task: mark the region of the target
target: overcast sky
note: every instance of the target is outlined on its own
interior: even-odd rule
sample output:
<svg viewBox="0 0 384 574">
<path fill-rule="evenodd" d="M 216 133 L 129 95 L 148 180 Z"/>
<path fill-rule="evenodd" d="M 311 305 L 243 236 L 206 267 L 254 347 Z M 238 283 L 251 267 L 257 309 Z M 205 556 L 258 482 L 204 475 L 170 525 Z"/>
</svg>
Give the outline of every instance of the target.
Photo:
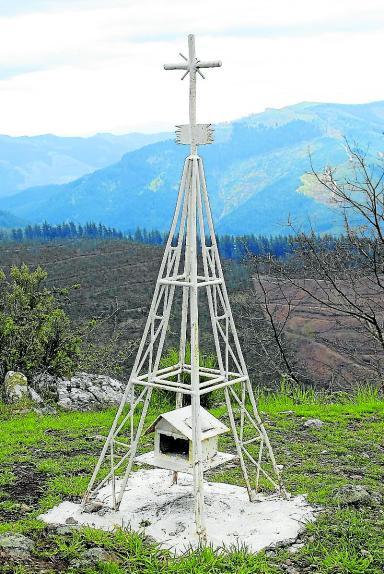
<svg viewBox="0 0 384 574">
<path fill-rule="evenodd" d="M 160 131 L 187 120 L 187 80 L 180 82 L 180 71 L 163 71 L 162 64 L 179 60 L 178 52 L 187 52 L 187 33 L 196 33 L 197 56 L 201 59 L 221 59 L 224 67 L 207 71 L 207 80 L 198 81 L 198 122 L 227 121 L 272 107 L 280 107 L 302 101 L 363 102 L 384 100 L 383 64 L 384 36 L 384 0 L 61 0 L 0 0 L 0 133 L 13 135 L 51 133 L 62 135 L 86 135 L 98 132 Z"/>
</svg>

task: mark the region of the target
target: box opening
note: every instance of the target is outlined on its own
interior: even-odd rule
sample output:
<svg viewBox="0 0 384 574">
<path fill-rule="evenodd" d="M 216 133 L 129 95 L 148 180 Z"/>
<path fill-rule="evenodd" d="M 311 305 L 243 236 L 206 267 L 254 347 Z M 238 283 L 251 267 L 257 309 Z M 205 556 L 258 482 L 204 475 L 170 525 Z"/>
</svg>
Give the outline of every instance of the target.
<svg viewBox="0 0 384 574">
<path fill-rule="evenodd" d="M 177 438 L 167 435 L 160 433 L 160 443 L 159 445 L 161 453 L 169 455 L 176 455 L 181 457 L 188 458 L 189 452 L 189 441 L 185 439 Z"/>
</svg>

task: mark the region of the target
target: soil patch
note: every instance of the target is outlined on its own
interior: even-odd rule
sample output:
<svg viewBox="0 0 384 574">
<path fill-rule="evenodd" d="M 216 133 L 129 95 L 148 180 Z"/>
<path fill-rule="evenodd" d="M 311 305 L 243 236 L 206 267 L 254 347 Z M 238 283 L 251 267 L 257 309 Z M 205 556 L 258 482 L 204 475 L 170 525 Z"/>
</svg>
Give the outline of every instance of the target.
<svg viewBox="0 0 384 574">
<path fill-rule="evenodd" d="M 18 463 L 12 466 L 12 471 L 15 476 L 15 480 L 7 485 L 3 485 L 1 489 L 13 503 L 20 505 L 20 510 L 7 510 L 9 509 L 0 510 L 0 518 L 4 521 L 15 521 L 20 519 L 20 515 L 28 511 L 28 509 L 33 510 L 37 508 L 40 499 L 43 493 L 46 477 L 44 473 L 38 471 L 34 465 L 28 462 Z"/>
</svg>

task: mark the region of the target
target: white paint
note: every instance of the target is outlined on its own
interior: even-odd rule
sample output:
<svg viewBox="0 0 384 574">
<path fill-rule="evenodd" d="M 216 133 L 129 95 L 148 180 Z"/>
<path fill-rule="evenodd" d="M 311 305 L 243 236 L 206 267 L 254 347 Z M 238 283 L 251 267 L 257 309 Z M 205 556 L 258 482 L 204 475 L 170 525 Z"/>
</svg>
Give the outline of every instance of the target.
<svg viewBox="0 0 384 574">
<path fill-rule="evenodd" d="M 193 472 L 193 436 L 192 431 L 193 425 L 191 405 L 176 409 L 159 415 L 144 434 L 155 433 L 154 442 L 154 451 L 135 457 L 135 462 L 148 464 L 159 468 L 189 473 Z M 218 435 L 230 431 L 225 425 L 202 407 L 200 407 L 202 454 L 203 471 L 213 468 L 234 458 L 232 454 L 225 453 L 218 453 Z M 162 435 L 186 441 L 188 445 L 188 453 L 166 452 L 161 451 L 161 439 Z"/>
<path fill-rule="evenodd" d="M 122 500 L 119 511 L 109 511 L 103 517 L 96 514 L 81 513 L 81 505 L 66 501 L 40 517 L 44 522 L 52 524 L 64 524 L 68 518 L 73 517 L 78 523 L 105 530 L 111 530 L 117 526 L 130 527 L 136 530 L 144 531 L 165 547 L 181 553 L 191 545 L 196 546 L 198 542 L 194 519 L 194 503 L 192 493 L 192 476 L 183 473 L 179 474 L 178 483 L 172 485 L 172 473 L 165 470 L 156 469 L 152 470 L 141 470 L 131 475 L 126 492 Z M 304 496 L 298 496 L 288 500 L 275 496 L 259 496 L 257 502 L 250 503 L 245 488 L 222 483 L 204 482 L 205 502 L 205 516 L 207 532 L 207 541 L 215 547 L 234 544 L 244 544 L 253 552 L 257 552 L 266 547 L 282 541 L 294 541 L 306 523 L 314 520 L 314 510 L 306 501 Z M 110 504 L 111 488 L 109 484 L 100 491 L 98 499 Z M 143 522 L 151 524 L 144 528 Z"/>
<path fill-rule="evenodd" d="M 176 143 L 186 145 L 190 145 L 193 139 L 197 145 L 204 145 L 213 143 L 214 135 L 214 128 L 209 124 L 197 124 L 191 127 L 190 124 L 176 126 Z M 192 132 L 192 138 L 190 137 Z"/>
<path fill-rule="evenodd" d="M 137 456 L 134 461 L 140 465 L 143 464 L 184 473 L 193 474 L 193 466 L 191 460 L 183 460 L 179 457 L 173 456 L 159 456 L 155 450 L 141 455 Z M 229 453 L 215 451 L 214 457 L 205 457 L 204 446 L 205 440 L 202 444 L 203 450 L 203 472 L 207 471 L 234 460 L 235 456 Z"/>
<path fill-rule="evenodd" d="M 185 407 L 162 413 L 152 424 L 144 434 L 148 434 L 154 431 L 161 419 L 166 421 L 183 436 L 187 437 L 189 440 L 193 440 L 192 427 L 192 410 L 191 405 Z M 201 422 L 201 431 L 202 439 L 206 439 L 225 433 L 229 430 L 228 427 L 201 406 L 199 407 Z"/>
<path fill-rule="evenodd" d="M 206 68 L 221 67 L 221 61 L 201 61 L 196 58 L 195 47 L 195 38 L 193 34 L 188 34 L 188 41 L 189 55 L 188 59 L 182 54 L 180 54 L 184 61 L 182 64 L 164 64 L 164 70 L 184 70 L 185 74 L 181 77 L 182 81 L 189 73 L 190 84 L 189 85 L 189 126 L 184 126 L 188 128 L 189 136 L 184 142 L 190 144 L 190 154 L 193 155 L 197 153 L 197 145 L 199 145 L 198 136 L 198 132 L 196 122 L 196 72 L 205 80 L 205 76 L 202 74 L 201 69 Z M 203 144 L 208 143 L 208 138 L 204 137 L 202 141 Z M 182 126 L 179 127 L 182 131 Z"/>
</svg>

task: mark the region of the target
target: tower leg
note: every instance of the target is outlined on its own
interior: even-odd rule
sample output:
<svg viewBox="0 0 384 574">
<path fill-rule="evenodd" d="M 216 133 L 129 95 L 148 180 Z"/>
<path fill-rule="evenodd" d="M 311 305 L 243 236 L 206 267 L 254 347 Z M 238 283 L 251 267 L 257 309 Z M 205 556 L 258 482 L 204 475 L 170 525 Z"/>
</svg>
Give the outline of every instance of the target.
<svg viewBox="0 0 384 574">
<path fill-rule="evenodd" d="M 280 471 L 277 465 L 273 450 L 267 433 L 263 423 L 258 412 L 256 401 L 254 396 L 252 387 L 250 382 L 248 379 L 247 384 L 247 388 L 255 419 L 259 428 L 264 443 L 268 452 L 271 463 L 278 483 L 279 489 L 280 494 L 286 498 L 289 497 L 288 496 L 282 481 Z M 264 446 L 261 444 L 261 448 Z"/>
<path fill-rule="evenodd" d="M 196 531 L 201 545 L 205 545 L 207 538 L 205 521 L 204 506 L 203 468 L 201 436 L 200 408 L 200 403 L 199 396 L 192 396 L 192 415 L 193 437 L 193 481 L 194 499 L 195 513 Z"/>
<path fill-rule="evenodd" d="M 193 394 L 191 396 L 192 418 L 193 450 L 193 475 L 196 529 L 200 544 L 206 544 L 206 532 L 204 510 L 203 469 L 201 432 L 200 407 L 199 338 L 198 307 L 197 248 L 197 215 L 196 211 L 198 187 L 198 158 L 192 158 L 192 167 L 191 192 L 189 198 L 189 223 L 186 240 L 189 247 L 188 263 L 191 286 L 190 291 L 190 319 L 191 389 Z"/>
<path fill-rule="evenodd" d="M 130 474 L 132 469 L 134 459 L 136 455 L 138 445 L 142 432 L 145 420 L 151 397 L 152 391 L 149 387 L 145 400 L 139 422 L 135 437 L 131 444 L 131 448 L 130 453 L 128 464 L 121 484 L 119 493 L 116 500 L 116 508 L 118 509 L 121 503 L 128 480 Z"/>
<path fill-rule="evenodd" d="M 87 490 L 83 496 L 82 505 L 86 504 L 92 491 L 94 485 L 96 481 L 99 471 L 104 460 L 106 456 L 109 445 L 110 446 L 114 439 L 115 432 L 128 397 L 131 399 L 130 404 L 130 411 L 134 408 L 133 406 L 134 404 L 131 391 L 133 386 L 132 382 L 130 380 L 125 390 L 124 395 L 122 399 L 110 430 L 107 438 L 105 442 L 97 463 L 90 481 Z"/>
<path fill-rule="evenodd" d="M 232 433 L 234 438 L 236 449 L 247 490 L 249 499 L 252 503 L 255 499 L 255 496 L 251 486 L 246 465 L 244 459 L 243 454 L 241 448 L 241 443 L 237 430 L 235 421 L 231 402 L 228 389 L 225 387 L 225 398 L 229 417 L 231 426 Z"/>
</svg>

